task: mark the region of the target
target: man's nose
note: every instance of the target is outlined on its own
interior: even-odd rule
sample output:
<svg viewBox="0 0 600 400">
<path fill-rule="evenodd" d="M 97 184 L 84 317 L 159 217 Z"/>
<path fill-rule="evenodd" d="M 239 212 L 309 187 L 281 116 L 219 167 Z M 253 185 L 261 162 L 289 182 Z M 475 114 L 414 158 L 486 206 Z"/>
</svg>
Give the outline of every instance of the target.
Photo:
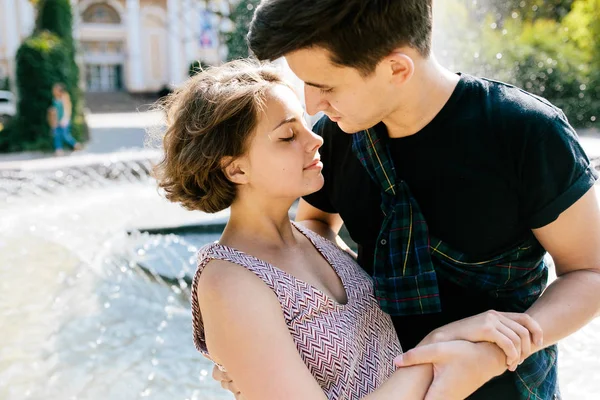
<svg viewBox="0 0 600 400">
<path fill-rule="evenodd" d="M 304 85 L 305 102 L 306 106 L 306 112 L 311 115 L 317 114 L 318 112 L 327 110 L 328 106 L 328 102 L 324 99 L 322 94 L 319 89 L 308 85 Z"/>
</svg>

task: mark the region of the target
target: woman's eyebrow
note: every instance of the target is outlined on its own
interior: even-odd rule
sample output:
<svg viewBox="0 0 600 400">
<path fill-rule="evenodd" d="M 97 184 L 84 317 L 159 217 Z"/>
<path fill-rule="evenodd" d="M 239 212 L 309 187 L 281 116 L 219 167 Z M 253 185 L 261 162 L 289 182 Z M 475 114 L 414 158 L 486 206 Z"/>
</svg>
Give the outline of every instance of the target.
<svg viewBox="0 0 600 400">
<path fill-rule="evenodd" d="M 283 125 L 289 123 L 297 122 L 297 121 L 296 117 L 288 117 L 280 122 L 277 126 L 272 129 L 272 131 L 274 131 Z"/>
</svg>

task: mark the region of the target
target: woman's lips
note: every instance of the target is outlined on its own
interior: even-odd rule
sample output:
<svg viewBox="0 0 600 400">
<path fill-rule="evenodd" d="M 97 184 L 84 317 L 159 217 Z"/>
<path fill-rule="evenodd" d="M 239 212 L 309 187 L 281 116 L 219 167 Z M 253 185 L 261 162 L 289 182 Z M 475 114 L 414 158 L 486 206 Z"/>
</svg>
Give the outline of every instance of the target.
<svg viewBox="0 0 600 400">
<path fill-rule="evenodd" d="M 305 170 L 312 169 L 322 169 L 323 167 L 323 165 L 320 159 L 316 159 L 310 164 L 304 168 Z"/>
</svg>

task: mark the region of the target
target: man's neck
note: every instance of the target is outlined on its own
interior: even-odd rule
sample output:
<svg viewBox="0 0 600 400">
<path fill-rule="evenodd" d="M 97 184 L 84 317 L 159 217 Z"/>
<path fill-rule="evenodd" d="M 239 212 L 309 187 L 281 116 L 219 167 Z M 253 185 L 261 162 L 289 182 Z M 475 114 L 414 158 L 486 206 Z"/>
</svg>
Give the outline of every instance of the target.
<svg viewBox="0 0 600 400">
<path fill-rule="evenodd" d="M 407 83 L 405 100 L 399 108 L 382 121 L 386 126 L 390 138 L 399 138 L 413 135 L 428 125 L 443 108 L 450 98 L 459 81 L 459 76 L 441 66 L 432 56 L 419 65 L 409 83 Z"/>
</svg>

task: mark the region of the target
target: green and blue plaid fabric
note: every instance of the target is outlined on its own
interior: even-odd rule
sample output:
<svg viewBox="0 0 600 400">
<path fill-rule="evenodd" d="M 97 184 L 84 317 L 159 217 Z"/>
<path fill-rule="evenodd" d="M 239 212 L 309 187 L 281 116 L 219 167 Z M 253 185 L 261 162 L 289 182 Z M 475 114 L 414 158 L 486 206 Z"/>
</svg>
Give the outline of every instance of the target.
<svg viewBox="0 0 600 400">
<path fill-rule="evenodd" d="M 353 135 L 353 151 L 381 190 L 381 207 L 384 217 L 375 251 L 373 278 L 376 296 L 382 309 L 392 315 L 409 315 L 441 312 L 441 305 L 437 280 L 438 275 L 462 287 L 486 292 L 489 296 L 509 300 L 517 311 L 525 312 L 541 294 L 547 281 L 547 270 L 543 258 L 546 252 L 533 236 L 514 248 L 489 260 L 474 260 L 430 235 L 423 215 L 406 182 L 397 179 L 394 165 L 386 141 L 386 137 L 381 138 L 373 128 Z M 552 399 L 557 390 L 557 346 L 551 346 L 529 357 L 516 370 L 517 386 L 523 399 L 543 400 Z"/>
</svg>

